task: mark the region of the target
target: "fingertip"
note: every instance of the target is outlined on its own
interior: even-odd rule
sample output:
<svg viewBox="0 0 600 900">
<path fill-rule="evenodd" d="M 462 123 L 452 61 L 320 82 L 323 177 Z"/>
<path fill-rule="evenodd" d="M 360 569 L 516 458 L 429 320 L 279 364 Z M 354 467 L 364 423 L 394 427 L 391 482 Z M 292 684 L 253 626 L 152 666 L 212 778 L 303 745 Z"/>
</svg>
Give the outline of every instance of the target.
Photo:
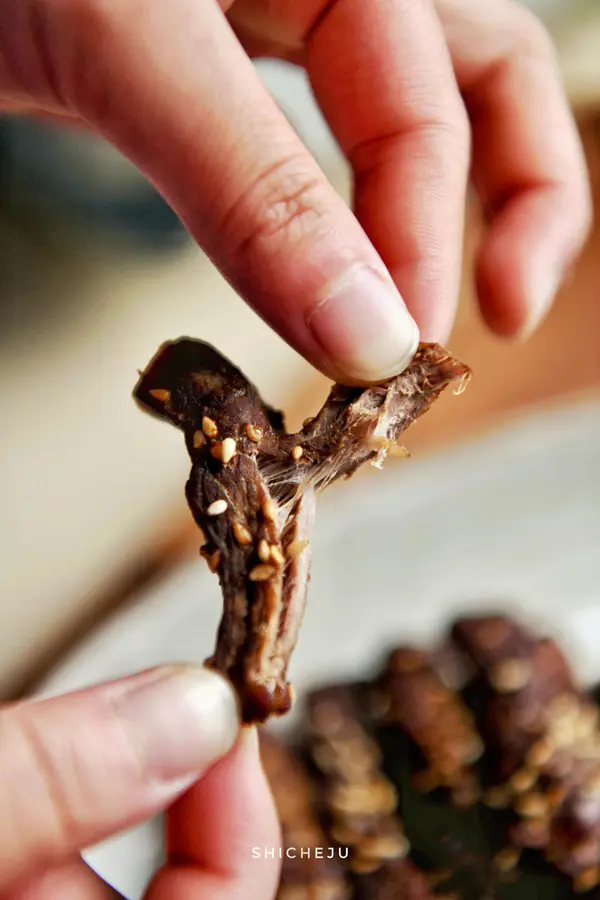
<svg viewBox="0 0 600 900">
<path fill-rule="evenodd" d="M 476 264 L 476 281 L 479 304 L 483 317 L 493 332 L 503 337 L 525 339 L 538 328 L 549 312 L 561 286 L 579 256 L 588 232 L 588 226 L 582 217 L 578 220 L 574 214 L 570 194 L 555 187 L 542 187 L 519 193 L 506 204 L 493 221 L 481 247 Z"/>
<path fill-rule="evenodd" d="M 524 329 L 529 318 L 526 301 L 515 284 L 514 267 L 509 258 L 484 244 L 477 258 L 475 276 L 477 299 L 482 318 L 491 331 L 499 337 L 514 338 Z"/>
</svg>

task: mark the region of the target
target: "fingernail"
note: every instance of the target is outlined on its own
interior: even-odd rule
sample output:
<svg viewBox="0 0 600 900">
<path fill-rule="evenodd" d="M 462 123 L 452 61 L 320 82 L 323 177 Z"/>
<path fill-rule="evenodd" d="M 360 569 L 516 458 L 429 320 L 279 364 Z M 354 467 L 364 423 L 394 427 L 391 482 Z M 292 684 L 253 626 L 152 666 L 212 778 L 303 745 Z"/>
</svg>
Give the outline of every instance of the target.
<svg viewBox="0 0 600 900">
<path fill-rule="evenodd" d="M 132 689 L 115 700 L 117 709 L 130 733 L 148 777 L 158 782 L 171 783 L 198 776 L 231 749 L 238 735 L 239 725 L 237 702 L 232 688 L 225 679 L 213 671 L 184 666 L 173 666 L 165 670 L 164 676 L 148 681 L 137 687 L 132 681 Z"/>
<path fill-rule="evenodd" d="M 368 381 L 376 381 L 398 374 L 408 365 L 417 349 L 419 341 L 419 331 L 392 281 L 369 266 L 357 264 L 327 285 L 308 319 L 308 324 L 317 340 L 337 367 L 353 378 Z"/>
<path fill-rule="evenodd" d="M 548 265 L 545 257 L 538 271 L 534 270 L 530 291 L 531 298 L 528 315 L 525 323 L 518 336 L 522 340 L 527 339 L 541 324 L 550 310 L 561 285 L 563 273 Z"/>
</svg>

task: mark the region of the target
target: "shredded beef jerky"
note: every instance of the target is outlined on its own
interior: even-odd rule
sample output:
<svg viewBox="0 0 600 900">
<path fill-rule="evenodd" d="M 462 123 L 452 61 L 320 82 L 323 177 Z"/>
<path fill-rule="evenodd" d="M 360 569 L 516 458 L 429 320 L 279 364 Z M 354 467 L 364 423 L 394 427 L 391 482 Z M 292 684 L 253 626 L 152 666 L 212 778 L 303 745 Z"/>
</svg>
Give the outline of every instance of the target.
<svg viewBox="0 0 600 900">
<path fill-rule="evenodd" d="M 350 887 L 336 850 L 329 845 L 317 815 L 313 784 L 304 765 L 298 756 L 272 736 L 262 732 L 260 738 L 260 747 L 263 766 L 271 788 L 280 823 L 282 835 L 282 867 L 277 900 L 350 900 Z"/>
<path fill-rule="evenodd" d="M 554 699 L 564 694 L 577 693 L 574 680 L 564 657 L 554 643 L 538 637 L 504 615 L 459 620 L 452 628 L 453 640 L 472 662 L 486 696 L 483 726 L 486 738 L 497 757 L 497 779 L 501 784 L 509 780 L 523 764 L 546 730 L 548 705 Z"/>
<path fill-rule="evenodd" d="M 381 466 L 386 454 L 397 452 L 399 435 L 432 404 L 446 386 L 455 382 L 460 390 L 469 378 L 469 370 L 437 344 L 422 344 L 406 372 L 381 384 L 365 388 L 335 385 L 321 411 L 296 434 L 286 434 L 282 415 L 263 403 L 258 393 L 239 370 L 207 344 L 186 338 L 163 345 L 141 376 L 133 394 L 142 407 L 182 429 L 193 466 L 185 491 L 191 511 L 206 540 L 201 552 L 220 579 L 224 604 L 215 653 L 209 663 L 229 677 L 239 692 L 244 722 L 259 722 L 288 711 L 292 700 L 286 673 L 303 614 L 310 569 L 310 540 L 317 492 L 341 477 L 350 475 L 367 460 Z"/>
<path fill-rule="evenodd" d="M 573 878 L 576 887 L 589 888 L 600 882 L 600 721 L 597 707 L 578 687 L 566 659 L 556 643 L 546 638 L 540 639 L 506 616 L 458 621 L 453 628 L 454 639 L 469 656 L 489 690 L 484 707 L 486 737 L 498 754 L 498 774 L 503 783 L 491 792 L 500 804 L 514 809 L 518 818 L 510 830 L 510 838 L 517 846 L 541 850 L 547 859 Z"/>
<path fill-rule="evenodd" d="M 429 791 L 439 787 L 449 788 L 456 804 L 468 806 L 477 801 L 479 794 L 479 784 L 471 767 L 483 754 L 483 742 L 476 730 L 471 713 L 460 697 L 447 687 L 434 667 L 431 654 L 411 647 L 399 647 L 391 653 L 382 672 L 377 680 L 376 693 L 379 703 L 379 717 L 382 723 L 404 730 L 418 748 L 428 767 L 417 775 L 415 785 Z"/>
<path fill-rule="evenodd" d="M 398 811 L 398 796 L 395 788 L 382 771 L 380 750 L 364 727 L 351 689 L 341 686 L 334 686 L 312 693 L 308 699 L 309 742 L 312 759 L 322 778 L 322 804 L 330 835 L 337 844 L 348 848 L 348 866 L 352 874 L 357 897 L 378 900 L 397 897 L 407 897 L 426 900 L 432 896 L 430 881 L 405 857 L 410 849 Z"/>
</svg>

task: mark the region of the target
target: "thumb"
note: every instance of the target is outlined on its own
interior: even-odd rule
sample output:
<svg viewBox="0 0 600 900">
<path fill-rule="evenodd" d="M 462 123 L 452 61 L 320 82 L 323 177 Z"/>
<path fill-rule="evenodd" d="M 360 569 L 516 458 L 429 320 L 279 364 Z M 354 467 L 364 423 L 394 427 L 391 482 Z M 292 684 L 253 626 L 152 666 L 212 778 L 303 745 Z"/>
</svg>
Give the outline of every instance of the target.
<svg viewBox="0 0 600 900">
<path fill-rule="evenodd" d="M 90 845 L 157 812 L 169 804 L 234 745 L 238 731 L 237 701 L 229 684 L 215 672 L 183 666 L 158 668 L 129 678 L 49 700 L 17 704 L 0 711 L 0 838 L 0 895 L 11 882 L 42 865 L 57 862 Z"/>
<path fill-rule="evenodd" d="M 418 330 L 381 259 L 348 207 L 337 194 L 264 87 L 215 0 L 175 0 L 169 3 L 148 3 L 143 0 L 25 0 L 19 7 L 37 9 L 37 16 L 20 16 L 22 21 L 38 23 L 31 35 L 32 50 L 18 58 L 40 58 L 37 72 L 47 73 L 42 99 L 48 107 L 75 112 L 130 157 L 162 192 L 197 240 L 241 294 L 282 337 L 331 378 L 349 382 L 373 381 L 398 373 L 408 364 L 418 345 Z"/>
</svg>

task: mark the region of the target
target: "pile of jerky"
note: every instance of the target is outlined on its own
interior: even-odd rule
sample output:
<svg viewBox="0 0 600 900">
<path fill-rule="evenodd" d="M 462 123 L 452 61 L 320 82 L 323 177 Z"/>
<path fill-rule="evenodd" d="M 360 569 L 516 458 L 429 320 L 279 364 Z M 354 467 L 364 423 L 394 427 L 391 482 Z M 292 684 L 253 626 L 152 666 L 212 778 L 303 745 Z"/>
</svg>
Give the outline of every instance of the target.
<svg viewBox="0 0 600 900">
<path fill-rule="evenodd" d="M 581 895 L 600 900 L 600 713 L 592 692 L 582 690 L 558 644 L 504 615 L 456 620 L 440 646 L 431 651 L 401 645 L 388 654 L 371 681 L 325 686 L 307 695 L 301 730 L 294 744 L 283 745 L 265 730 L 260 734 L 263 763 L 273 791 L 282 827 L 282 869 L 278 900 L 422 900 L 453 897 L 468 900 L 556 900 Z"/>
</svg>

